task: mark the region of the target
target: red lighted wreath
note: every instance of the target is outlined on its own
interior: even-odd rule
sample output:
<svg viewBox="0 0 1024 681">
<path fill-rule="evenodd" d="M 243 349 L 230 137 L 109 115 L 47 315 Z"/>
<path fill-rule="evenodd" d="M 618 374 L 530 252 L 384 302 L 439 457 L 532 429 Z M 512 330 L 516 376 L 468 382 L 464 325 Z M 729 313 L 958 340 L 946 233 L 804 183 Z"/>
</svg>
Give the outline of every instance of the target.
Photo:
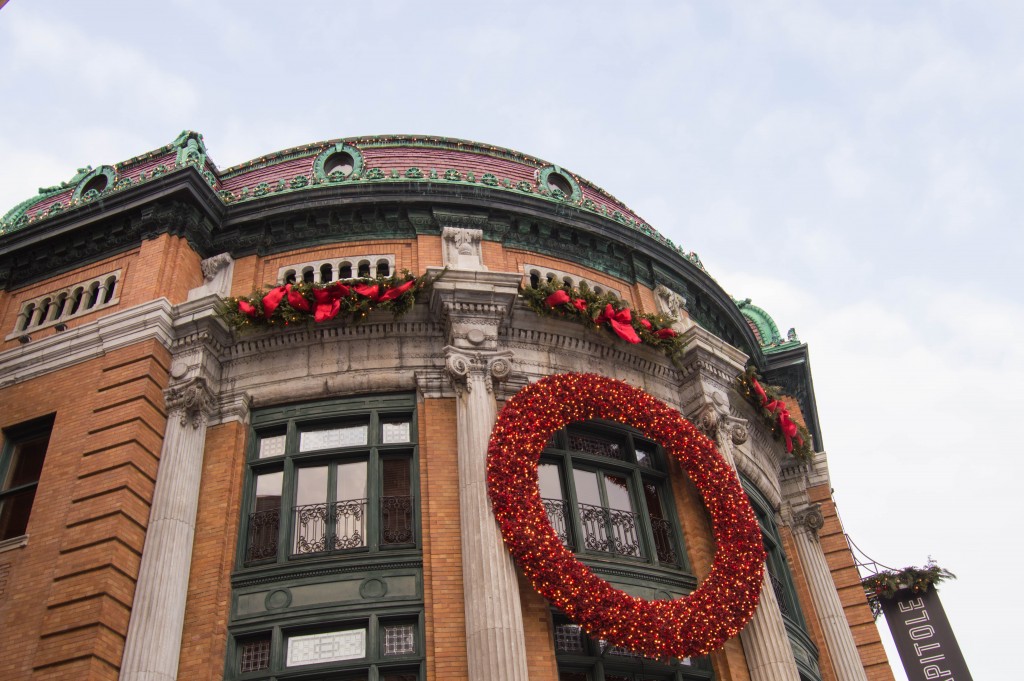
<svg viewBox="0 0 1024 681">
<path fill-rule="evenodd" d="M 643 391 L 616 380 L 590 374 L 558 374 L 524 388 L 504 405 L 491 435 L 488 457 L 488 490 L 506 545 L 536 590 L 592 636 L 652 658 L 679 658 L 707 654 L 738 633 L 754 614 L 762 585 L 765 555 L 757 520 L 733 470 L 717 451 L 712 442 L 672 408 Z M 569 424 L 594 419 L 606 419 L 630 425 L 657 442 L 685 469 L 701 494 L 711 518 L 717 547 L 710 572 L 691 595 L 673 600 L 647 600 L 631 596 L 598 577 L 565 548 L 552 527 L 540 497 L 537 470 L 538 459 L 551 434 Z"/>
</svg>

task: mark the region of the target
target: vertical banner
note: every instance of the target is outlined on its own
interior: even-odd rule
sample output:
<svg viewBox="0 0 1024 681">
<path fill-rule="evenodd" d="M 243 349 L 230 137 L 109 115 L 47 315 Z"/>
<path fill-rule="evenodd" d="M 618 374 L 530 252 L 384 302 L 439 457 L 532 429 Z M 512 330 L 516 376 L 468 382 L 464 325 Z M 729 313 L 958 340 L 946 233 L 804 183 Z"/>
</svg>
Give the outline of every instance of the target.
<svg viewBox="0 0 1024 681">
<path fill-rule="evenodd" d="M 880 599 L 884 613 L 909 681 L 973 681 L 953 632 L 935 589 L 931 588 L 923 594 L 914 594 L 908 590 L 899 591 L 893 599 Z"/>
</svg>

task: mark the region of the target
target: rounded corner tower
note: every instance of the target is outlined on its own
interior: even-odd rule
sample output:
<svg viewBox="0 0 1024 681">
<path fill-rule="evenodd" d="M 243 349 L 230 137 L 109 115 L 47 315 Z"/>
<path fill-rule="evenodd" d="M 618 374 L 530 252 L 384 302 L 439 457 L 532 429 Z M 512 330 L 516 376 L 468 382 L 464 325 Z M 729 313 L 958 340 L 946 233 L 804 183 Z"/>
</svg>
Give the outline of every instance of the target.
<svg viewBox="0 0 1024 681">
<path fill-rule="evenodd" d="M 0 622 L 7 633 L 0 678 L 304 680 L 308 679 L 582 681 L 733 679 L 813 681 L 893 678 L 836 515 L 805 345 L 749 300 L 733 300 L 705 270 L 698 256 L 673 244 L 615 197 L 567 169 L 512 150 L 456 139 L 405 134 L 337 139 L 286 149 L 222 170 L 209 158 L 202 136 L 186 130 L 170 144 L 124 161 L 86 169 L 9 210 L 0 221 Z M 565 373 L 596 374 L 626 382 L 674 408 L 699 428 L 734 469 L 756 516 L 767 557 L 757 609 L 745 627 L 707 655 L 654 660 L 589 632 L 538 594 L 507 553 L 488 498 L 487 444 L 500 407 L 531 382 Z M 713 523 L 695 486 L 654 437 L 618 422 L 598 420 L 569 424 L 550 437 L 537 462 L 538 493 L 558 542 L 588 570 L 622 593 L 645 602 L 686 598 L 708 575 L 716 549 Z"/>
</svg>

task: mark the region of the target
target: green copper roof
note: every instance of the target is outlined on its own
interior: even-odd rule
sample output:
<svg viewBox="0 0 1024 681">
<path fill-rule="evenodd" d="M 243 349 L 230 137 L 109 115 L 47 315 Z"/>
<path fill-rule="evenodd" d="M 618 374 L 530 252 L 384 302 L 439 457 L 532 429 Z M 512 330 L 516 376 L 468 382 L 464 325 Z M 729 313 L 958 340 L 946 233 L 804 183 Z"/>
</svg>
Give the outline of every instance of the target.
<svg viewBox="0 0 1024 681">
<path fill-rule="evenodd" d="M 742 300 L 733 299 L 758 339 L 763 351 L 768 354 L 799 346 L 801 344 L 794 328 L 788 330 L 786 338 L 782 337 L 774 320 L 765 310 L 751 303 L 751 298 Z"/>
</svg>

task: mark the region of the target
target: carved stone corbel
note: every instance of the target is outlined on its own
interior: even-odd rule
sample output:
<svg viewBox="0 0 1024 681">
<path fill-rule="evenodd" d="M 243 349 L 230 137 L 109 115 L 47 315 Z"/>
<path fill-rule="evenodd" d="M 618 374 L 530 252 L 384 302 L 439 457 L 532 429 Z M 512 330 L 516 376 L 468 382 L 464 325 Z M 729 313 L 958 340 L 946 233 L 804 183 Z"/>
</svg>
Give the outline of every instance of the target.
<svg viewBox="0 0 1024 681">
<path fill-rule="evenodd" d="M 217 402 L 206 380 L 201 377 L 195 377 L 183 383 L 169 387 L 164 393 L 169 418 L 176 415 L 182 427 L 191 422 L 192 428 L 198 428 L 200 424 L 215 414 Z"/>
<path fill-rule="evenodd" d="M 443 256 L 443 264 L 452 269 L 484 271 L 488 269 L 483 265 L 482 249 L 482 241 L 483 231 L 479 229 L 445 226 L 442 230 Z"/>
</svg>

